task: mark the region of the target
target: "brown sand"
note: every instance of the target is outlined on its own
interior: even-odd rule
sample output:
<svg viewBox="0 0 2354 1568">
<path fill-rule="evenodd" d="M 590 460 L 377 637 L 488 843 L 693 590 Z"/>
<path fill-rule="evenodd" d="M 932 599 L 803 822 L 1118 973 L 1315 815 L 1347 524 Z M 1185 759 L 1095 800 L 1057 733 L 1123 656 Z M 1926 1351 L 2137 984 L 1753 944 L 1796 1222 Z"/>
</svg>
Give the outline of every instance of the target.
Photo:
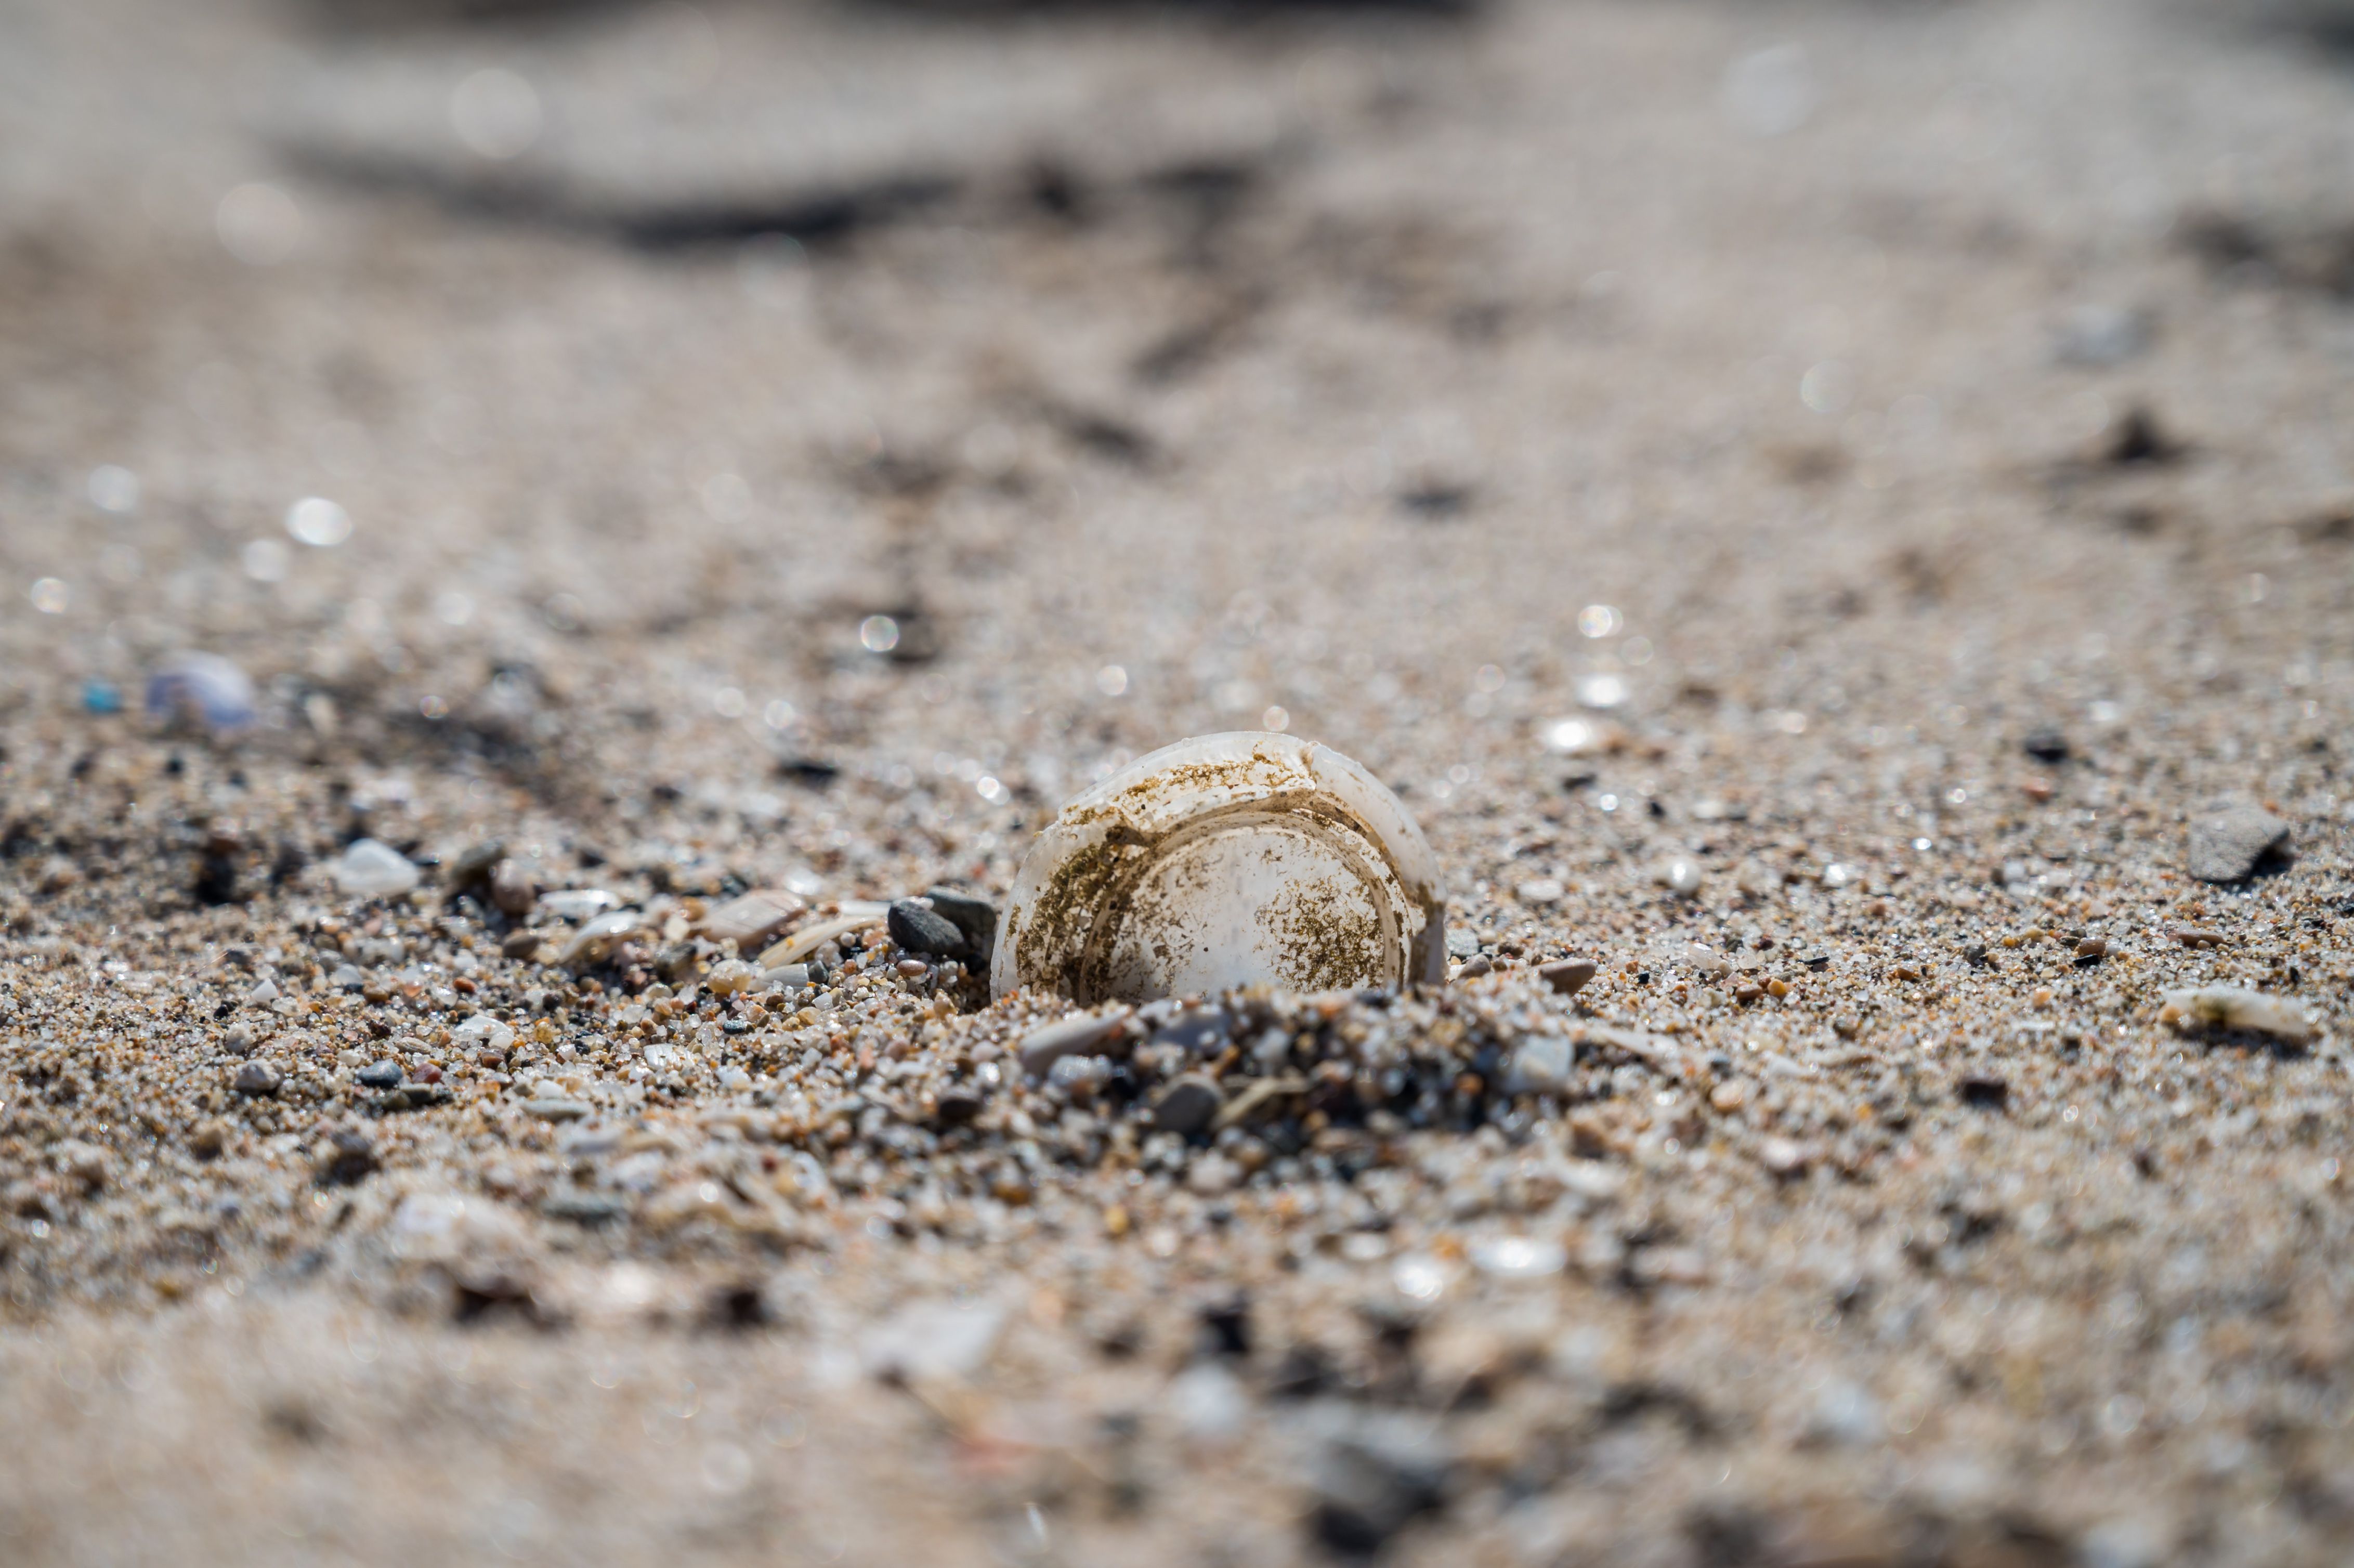
<svg viewBox="0 0 2354 1568">
<path fill-rule="evenodd" d="M 1477 14 L 817 5 L 561 10 L 419 27 L 341 7 L 31 0 L 0 14 L 0 1562 L 1288 1563 L 1370 1551 L 1427 1563 L 2327 1563 L 2354 1537 L 2346 1181 L 2354 649 L 2354 75 L 2319 42 L 2326 6 L 1500 5 Z M 1446 864 L 1464 976 L 1416 998 L 1245 998 L 1208 1062 L 1235 1124 L 1187 1144 L 1150 1125 L 1158 1046 L 1089 1095 L 1026 1085 L 1007 1054 L 1052 1001 L 1000 1001 L 885 948 L 809 994 L 721 999 L 694 919 L 740 886 L 795 886 L 817 907 L 957 883 L 1001 895 L 1037 824 L 1085 780 L 1182 735 L 1271 724 L 1328 741 L 1402 789 Z M 461 855 L 495 837 L 519 889 L 607 888 L 651 927 L 601 965 L 551 967 L 567 924 L 453 885 Z M 176 734 L 137 715 L 147 673 L 192 647 L 252 672 L 260 716 L 238 736 Z M 2240 885 L 2188 877 L 2190 822 L 2228 799 L 2273 810 L 2294 853 Z M 2212 980 L 2286 998 L 2318 1024 L 2308 1042 L 2160 1022 L 2161 990 Z M 414 896 L 365 904 L 326 869 L 362 832 L 436 863 Z M 280 522 L 304 495 L 346 508 L 350 539 L 313 548 Z M 1604 970 L 1571 1001 L 1531 973 L 1566 952 Z M 1537 1093 L 1511 1073 L 1543 1041 L 1573 1054 Z"/>
</svg>

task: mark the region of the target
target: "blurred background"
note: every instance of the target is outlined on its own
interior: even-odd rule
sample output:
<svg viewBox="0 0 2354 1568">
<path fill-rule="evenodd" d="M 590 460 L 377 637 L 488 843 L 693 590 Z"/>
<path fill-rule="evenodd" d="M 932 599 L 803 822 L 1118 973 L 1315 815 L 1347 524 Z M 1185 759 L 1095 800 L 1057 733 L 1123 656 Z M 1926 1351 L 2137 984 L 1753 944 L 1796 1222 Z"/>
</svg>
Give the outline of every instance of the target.
<svg viewBox="0 0 2354 1568">
<path fill-rule="evenodd" d="M 1318 4 L 528 0 L 4 0 L 0 25 L 0 699 L 30 715 L 105 711 L 176 650 L 219 652 L 250 670 L 275 742 L 557 783 L 761 772 L 768 753 L 927 780 L 938 757 L 1027 799 L 1176 733 L 1246 724 L 1313 730 L 1442 796 L 1564 707 L 1636 714 L 1693 699 L 1895 719 L 1934 704 L 1969 649 L 2067 632 L 2054 658 L 2158 635 L 2204 541 L 2224 540 L 2219 583 L 2268 569 L 2294 594 L 2300 550 L 2346 506 L 2354 236 L 2354 12 L 2321 0 L 1856 0 Z"/>
</svg>

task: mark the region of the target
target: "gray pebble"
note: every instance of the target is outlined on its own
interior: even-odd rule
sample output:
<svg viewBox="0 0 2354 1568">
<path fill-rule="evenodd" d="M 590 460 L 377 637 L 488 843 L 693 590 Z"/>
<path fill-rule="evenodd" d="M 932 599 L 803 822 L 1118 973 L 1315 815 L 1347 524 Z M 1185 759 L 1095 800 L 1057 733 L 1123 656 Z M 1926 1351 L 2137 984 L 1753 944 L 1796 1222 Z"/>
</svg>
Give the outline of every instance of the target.
<svg viewBox="0 0 2354 1568">
<path fill-rule="evenodd" d="M 282 1081 L 280 1074 L 266 1063 L 249 1061 L 239 1068 L 232 1080 L 231 1086 L 235 1092 L 250 1097 L 263 1097 L 275 1095 Z"/>
<path fill-rule="evenodd" d="M 1152 1042 L 1157 1045 L 1174 1045 L 1191 1054 L 1210 1055 L 1225 1042 L 1231 1031 L 1233 1020 L 1220 1008 L 1202 1008 L 1180 1013 L 1155 1033 Z"/>
<path fill-rule="evenodd" d="M 582 1120 L 591 1114 L 593 1107 L 586 1102 L 557 1098 L 535 1098 L 525 1102 L 524 1110 L 530 1116 L 551 1122 L 567 1122 Z"/>
<path fill-rule="evenodd" d="M 1458 928 L 1446 933 L 1446 948 L 1450 957 L 1458 959 L 1468 959 L 1479 954 L 1481 943 L 1476 933 L 1469 929 Z"/>
<path fill-rule="evenodd" d="M 2197 820 L 2191 826 L 2187 868 L 2193 878 L 2212 883 L 2231 883 L 2247 879 L 2268 853 L 2286 847 L 2290 825 L 2253 804 L 2230 807 Z"/>
<path fill-rule="evenodd" d="M 1125 1029 L 1128 1014 L 1125 1007 L 1099 1015 L 1080 1014 L 1031 1032 L 1022 1041 L 1018 1053 L 1024 1071 L 1034 1076 L 1044 1076 L 1062 1057 L 1098 1054 Z"/>
<path fill-rule="evenodd" d="M 327 1185 L 347 1185 L 356 1183 L 379 1167 L 368 1139 L 356 1132 L 345 1130 L 334 1133 L 319 1161 L 317 1174 L 320 1183 Z"/>
<path fill-rule="evenodd" d="M 891 938 L 905 951 L 944 957 L 952 957 L 965 949 L 965 937 L 955 923 L 933 909 L 914 901 L 903 900 L 891 905 L 885 920 Z"/>
<path fill-rule="evenodd" d="M 355 1075 L 358 1084 L 370 1089 L 386 1090 L 398 1086 L 404 1076 L 402 1066 L 394 1062 L 386 1059 L 359 1069 Z"/>
<path fill-rule="evenodd" d="M 1548 963 L 1538 967 L 1537 973 L 1555 992 L 1565 996 L 1575 994 L 1593 980 L 1598 972 L 1598 966 L 1593 959 L 1571 959 Z"/>
<path fill-rule="evenodd" d="M 1152 1111 L 1155 1126 L 1161 1129 L 1189 1137 L 1206 1129 L 1213 1122 L 1223 1104 L 1223 1096 L 1216 1084 L 1204 1075 L 1187 1074 L 1171 1082 L 1154 1100 Z"/>
<path fill-rule="evenodd" d="M 964 957 L 970 959 L 988 959 L 995 945 L 998 919 L 997 909 L 986 900 L 954 889 L 935 886 L 926 893 L 934 912 L 956 925 L 965 939 Z"/>
<path fill-rule="evenodd" d="M 552 1193 L 542 1204 L 541 1213 L 547 1217 L 587 1226 L 607 1224 L 625 1217 L 628 1211 L 628 1199 L 621 1193 L 574 1190 Z"/>
</svg>

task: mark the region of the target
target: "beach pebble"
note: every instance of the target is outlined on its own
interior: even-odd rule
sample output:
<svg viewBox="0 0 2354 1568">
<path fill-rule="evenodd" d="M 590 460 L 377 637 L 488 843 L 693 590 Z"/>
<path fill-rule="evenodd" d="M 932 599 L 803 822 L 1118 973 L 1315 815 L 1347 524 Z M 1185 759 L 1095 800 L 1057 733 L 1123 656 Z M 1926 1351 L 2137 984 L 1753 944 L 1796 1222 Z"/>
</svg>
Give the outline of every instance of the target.
<svg viewBox="0 0 2354 1568">
<path fill-rule="evenodd" d="M 1553 1035 L 1534 1035 L 1522 1042 L 1512 1052 L 1504 1084 L 1507 1094 L 1537 1093 L 1555 1091 L 1567 1083 L 1575 1053 L 1572 1043 L 1564 1037 Z"/>
<path fill-rule="evenodd" d="M 267 1063 L 249 1061 L 239 1067 L 231 1081 L 231 1089 L 241 1095 L 256 1097 L 275 1095 L 282 1081 L 280 1074 Z"/>
<path fill-rule="evenodd" d="M 2243 987 L 2220 985 L 2165 991 L 2159 1021 L 2181 1029 L 2200 1025 L 2223 1029 L 2249 1031 L 2267 1034 L 2293 1044 L 2305 1044 L 2313 1039 L 2317 1031 L 2304 1009 L 2291 1001 Z"/>
<path fill-rule="evenodd" d="M 1043 1076 L 1063 1057 L 1097 1054 L 1125 1029 L 1129 1011 L 1124 1006 L 1101 1014 L 1078 1014 L 1030 1032 L 1022 1041 L 1017 1053 L 1024 1071 L 1034 1076 Z"/>
<path fill-rule="evenodd" d="M 507 1023 L 485 1014 L 476 1014 L 457 1024 L 451 1032 L 452 1047 L 471 1056 L 485 1051 L 503 1055 L 513 1047 L 515 1037 L 514 1029 Z"/>
<path fill-rule="evenodd" d="M 542 1202 L 540 1212 L 546 1217 L 585 1226 L 604 1224 L 625 1217 L 629 1207 L 627 1196 L 618 1192 L 570 1190 L 551 1194 Z"/>
<path fill-rule="evenodd" d="M 2048 765 L 2055 765 L 2067 760 L 2071 753 L 2070 745 L 2063 732 L 2053 726 L 2042 726 L 2029 732 L 2022 741 L 2022 750 L 2031 758 Z"/>
<path fill-rule="evenodd" d="M 590 920 L 578 930 L 558 954 L 557 961 L 559 966 L 569 968 L 588 965 L 601 961 L 620 939 L 638 928 L 642 918 L 636 910 L 615 910 Z"/>
<path fill-rule="evenodd" d="M 611 892 L 599 888 L 561 889 L 541 894 L 536 906 L 557 918 L 567 921 L 582 921 L 590 920 L 616 909 L 620 900 Z"/>
<path fill-rule="evenodd" d="M 364 1087 L 378 1090 L 387 1090 L 399 1086 L 405 1072 L 399 1064 L 387 1060 L 383 1060 L 359 1069 L 355 1075 L 355 1081 Z"/>
<path fill-rule="evenodd" d="M 355 1183 L 378 1168 L 378 1162 L 371 1143 L 364 1135 L 349 1130 L 340 1130 L 332 1134 L 319 1154 L 316 1171 L 318 1181 L 327 1185 L 348 1185 Z"/>
<path fill-rule="evenodd" d="M 2268 853 L 2285 846 L 2290 825 L 2258 807 L 2245 804 L 2229 807 L 2199 819 L 2191 825 L 2187 868 L 2191 876 L 2210 883 L 2231 883 L 2247 879 Z"/>
<path fill-rule="evenodd" d="M 713 942 L 735 941 L 739 954 L 749 959 L 769 945 L 806 906 L 800 896 L 783 889 L 764 888 L 748 891 L 711 909 L 696 926 L 698 933 Z"/>
<path fill-rule="evenodd" d="M 1468 1251 L 1474 1266 L 1489 1277 L 1506 1279 L 1543 1278 L 1561 1273 L 1568 1262 L 1565 1248 L 1556 1240 L 1523 1236 L 1505 1236 L 1481 1239 L 1471 1244 Z"/>
<path fill-rule="evenodd" d="M 999 916 L 995 906 L 984 899 L 949 888 L 934 886 L 926 894 L 934 913 L 954 924 L 964 938 L 964 950 L 957 956 L 978 962 L 987 960 L 994 948 Z"/>
<path fill-rule="evenodd" d="M 760 972 L 750 963 L 737 959 L 721 960 L 711 966 L 705 978 L 705 988 L 716 997 L 731 997 L 750 989 L 759 978 Z"/>
<path fill-rule="evenodd" d="M 328 867 L 329 873 L 341 891 L 350 896 L 371 899 L 392 898 L 418 887 L 422 877 L 419 867 L 392 847 L 370 837 L 355 840 Z"/>
<path fill-rule="evenodd" d="M 1664 863 L 1657 873 L 1659 882 L 1678 895 L 1686 897 L 1696 896 L 1702 885 L 1702 874 L 1697 862 L 1688 857 L 1675 856 Z"/>
<path fill-rule="evenodd" d="M 1161 1129 L 1189 1137 L 1206 1129 L 1215 1118 L 1224 1100 L 1216 1083 L 1204 1075 L 1189 1074 L 1178 1077 L 1163 1088 L 1153 1103 L 1152 1111 L 1155 1126 Z"/>
<path fill-rule="evenodd" d="M 904 951 L 950 958 L 966 949 L 966 938 L 956 924 L 926 905 L 910 900 L 903 900 L 891 905 L 886 918 L 890 937 Z"/>
<path fill-rule="evenodd" d="M 1200 1008 L 1179 1013 L 1161 1027 L 1152 1037 L 1154 1045 L 1174 1046 L 1191 1054 L 1204 1055 L 1213 1054 L 1226 1040 L 1234 1025 L 1234 1020 L 1220 1008 Z"/>
<path fill-rule="evenodd" d="M 501 859 L 493 869 L 489 880 L 490 897 L 494 906 L 510 916 L 522 916 L 534 907 L 538 891 L 532 877 L 520 863 L 512 859 Z"/>
</svg>

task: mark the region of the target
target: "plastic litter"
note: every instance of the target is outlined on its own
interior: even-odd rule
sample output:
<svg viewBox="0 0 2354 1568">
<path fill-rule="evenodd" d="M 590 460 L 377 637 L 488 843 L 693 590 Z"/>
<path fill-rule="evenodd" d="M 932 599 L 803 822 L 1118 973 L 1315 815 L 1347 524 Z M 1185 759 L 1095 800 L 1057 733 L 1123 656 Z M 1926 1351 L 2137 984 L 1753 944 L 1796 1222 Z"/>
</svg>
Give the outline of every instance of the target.
<svg viewBox="0 0 2354 1568">
<path fill-rule="evenodd" d="M 1068 802 L 1024 858 L 1001 924 L 991 974 L 996 995 L 1023 987 L 1064 994 L 1078 1004 L 1202 995 L 1258 982 L 1307 991 L 1441 983 L 1445 974 L 1444 914 L 1435 856 L 1399 800 L 1361 766 L 1328 747 L 1275 733 L 1236 732 L 1189 739 L 1150 754 Z"/>
</svg>

